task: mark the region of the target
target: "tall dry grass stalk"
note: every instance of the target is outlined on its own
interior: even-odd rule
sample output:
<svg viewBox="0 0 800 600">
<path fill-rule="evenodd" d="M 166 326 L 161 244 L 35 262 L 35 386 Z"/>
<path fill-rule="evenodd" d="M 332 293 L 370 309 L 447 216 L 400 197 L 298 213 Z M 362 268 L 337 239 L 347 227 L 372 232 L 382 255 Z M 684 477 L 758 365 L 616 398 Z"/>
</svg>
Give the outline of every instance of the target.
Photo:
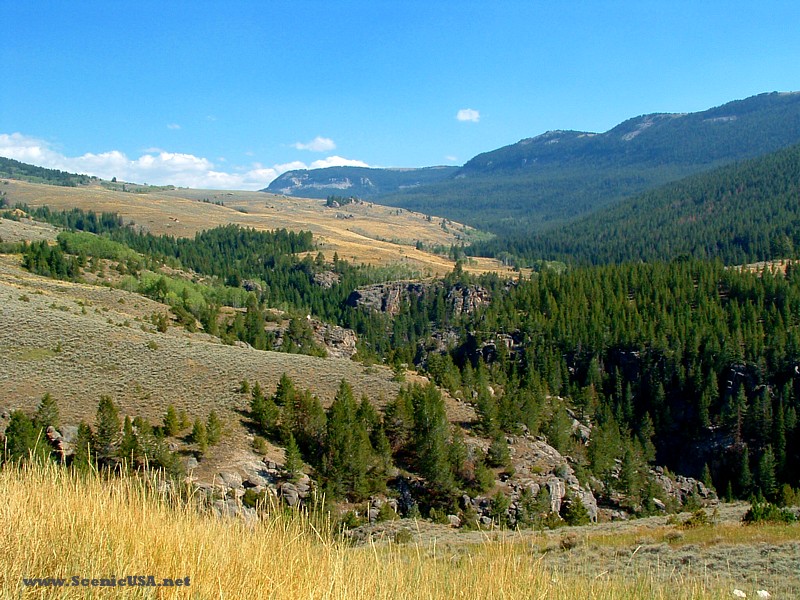
<svg viewBox="0 0 800 600">
<path fill-rule="evenodd" d="M 148 485 L 134 478 L 103 478 L 97 475 L 80 476 L 53 465 L 3 469 L 0 473 L 0 525 L 0 586 L 3 598 L 71 598 L 75 597 L 168 598 L 386 599 L 393 598 L 532 598 L 553 599 L 718 598 L 722 589 L 707 589 L 699 583 L 645 573 L 629 579 L 587 576 L 581 563 L 559 571 L 544 566 L 529 545 L 508 540 L 481 543 L 458 553 L 437 548 L 435 544 L 351 547 L 315 530 L 308 517 L 281 514 L 251 523 L 204 514 L 188 503 L 164 500 Z M 23 578 L 122 578 L 131 575 L 153 575 L 157 579 L 190 577 L 189 588 L 31 588 L 24 585 Z"/>
</svg>

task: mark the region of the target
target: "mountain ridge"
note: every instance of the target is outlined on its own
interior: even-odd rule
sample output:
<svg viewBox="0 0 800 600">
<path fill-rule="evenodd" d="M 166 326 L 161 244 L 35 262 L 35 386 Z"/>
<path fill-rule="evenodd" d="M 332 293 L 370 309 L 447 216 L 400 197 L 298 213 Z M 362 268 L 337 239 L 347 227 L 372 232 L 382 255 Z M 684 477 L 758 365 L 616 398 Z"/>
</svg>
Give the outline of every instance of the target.
<svg viewBox="0 0 800 600">
<path fill-rule="evenodd" d="M 370 189 L 366 198 L 388 205 L 433 214 L 487 228 L 498 234 L 544 229 L 570 220 L 639 193 L 693 174 L 737 161 L 756 157 L 800 142 L 800 92 L 772 92 L 753 96 L 694 113 L 651 113 L 627 119 L 604 133 L 569 130 L 552 130 L 478 155 L 451 171 L 436 173 L 446 176 L 387 192 Z M 265 191 L 276 192 L 284 181 L 294 178 L 303 181 L 296 188 L 279 192 L 313 196 L 312 185 L 331 177 L 346 177 L 360 173 L 352 167 L 340 167 L 336 172 L 329 169 L 290 171 L 274 181 Z M 347 189 L 356 195 L 360 192 L 357 185 Z M 379 176 L 381 171 L 372 169 L 371 176 Z"/>
</svg>

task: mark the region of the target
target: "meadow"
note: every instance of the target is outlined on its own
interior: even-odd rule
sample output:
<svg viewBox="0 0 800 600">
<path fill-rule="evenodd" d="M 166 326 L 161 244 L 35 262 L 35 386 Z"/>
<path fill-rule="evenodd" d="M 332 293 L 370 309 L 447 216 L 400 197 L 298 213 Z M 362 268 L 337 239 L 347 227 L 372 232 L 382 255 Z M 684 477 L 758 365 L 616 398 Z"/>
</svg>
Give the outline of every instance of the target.
<svg viewBox="0 0 800 600">
<path fill-rule="evenodd" d="M 752 598 L 762 589 L 775 598 L 795 598 L 800 588 L 796 575 L 798 545 L 795 532 L 786 526 L 711 528 L 689 541 L 676 538 L 666 542 L 676 560 L 660 562 L 646 558 L 658 544 L 656 533 L 649 544 L 631 535 L 573 533 L 575 544 L 562 534 L 485 533 L 482 540 L 457 545 L 437 543 L 435 536 L 398 543 L 352 545 L 333 536 L 325 520 L 299 512 L 275 510 L 254 521 L 214 517 L 202 509 L 195 498 L 180 500 L 177 494 L 161 493 L 159 482 L 128 478 L 106 478 L 95 473 L 81 475 L 53 465 L 17 468 L 9 466 L 0 471 L 0 487 L 5 495 L 0 514 L 6 533 L 0 540 L 0 592 L 3 598 L 85 598 L 108 597 L 157 598 L 396 599 L 413 598 L 670 599 L 732 598 L 736 588 Z M 189 580 L 189 587 L 93 587 L 90 579 L 122 579 L 130 575 Z M 25 578 L 64 578 L 69 584 L 75 576 L 89 584 L 58 588 L 25 586 Z M 748 580 L 741 577 L 740 564 L 760 555 L 767 566 Z M 708 559 L 716 548 L 728 559 Z M 756 548 L 755 557 L 738 551 L 748 547 Z M 775 575 L 781 567 L 789 574 Z"/>
</svg>

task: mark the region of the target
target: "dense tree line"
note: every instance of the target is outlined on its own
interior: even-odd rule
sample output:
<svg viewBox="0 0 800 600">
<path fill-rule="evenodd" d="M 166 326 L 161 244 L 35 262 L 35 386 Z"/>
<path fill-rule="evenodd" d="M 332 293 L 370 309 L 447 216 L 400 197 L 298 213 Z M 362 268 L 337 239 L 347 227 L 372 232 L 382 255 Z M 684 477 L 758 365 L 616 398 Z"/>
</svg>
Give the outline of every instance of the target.
<svg viewBox="0 0 800 600">
<path fill-rule="evenodd" d="M 418 365 L 442 386 L 473 401 L 480 419 L 479 431 L 496 442 L 485 460 L 429 467 L 415 431 L 427 430 L 423 421 L 437 410 L 423 409 L 425 393 L 411 391 L 394 403 L 380 422 L 396 463 L 432 477 L 432 489 L 445 490 L 480 484 L 487 465 L 500 467 L 504 462 L 503 433 L 525 431 L 545 435 L 553 446 L 574 458 L 578 479 L 600 481 L 600 493 L 636 492 L 642 502 L 653 498 L 648 466 L 663 463 L 678 472 L 703 478 L 731 496 L 746 496 L 755 489 L 773 497 L 784 483 L 796 487 L 800 484 L 798 433 L 800 342 L 800 272 L 792 265 L 785 274 L 729 269 L 719 262 L 689 260 L 574 268 L 559 273 L 548 269 L 510 284 L 493 274 L 472 279 L 459 267 L 439 284 L 404 298 L 396 315 L 378 314 L 348 305 L 346 299 L 353 288 L 372 280 L 374 273 L 339 260 L 279 255 L 267 268 L 256 247 L 248 246 L 249 231 L 231 227 L 197 236 L 181 258 L 234 284 L 251 277 L 259 285 L 246 296 L 246 309 L 235 318 L 236 337 L 265 348 L 265 307 L 278 305 L 311 312 L 359 332 L 361 353 L 396 364 Z M 324 473 L 334 494 L 365 494 L 374 485 L 340 464 L 340 455 L 326 436 L 353 435 L 340 447 L 355 448 L 369 465 L 381 456 L 374 426 L 361 425 L 343 389 L 336 416 L 348 425 L 331 429 L 314 408 L 316 427 L 313 435 L 283 420 L 285 401 L 277 397 L 258 421 L 265 433 L 296 444 L 304 459 Z M 480 283 L 494 300 L 472 316 L 454 315 L 446 296 L 455 286 Z M 192 307 L 190 291 L 171 292 L 167 278 L 153 277 L 152 297 L 178 297 L 177 306 Z M 314 276 L 324 270 L 334 273 L 339 281 L 327 288 L 317 284 Z M 573 419 L 593 426 L 588 445 Z M 452 341 L 444 353 L 435 337 L 445 331 Z M 204 264 L 216 251 L 222 259 L 214 266 Z M 429 456 L 441 455 L 441 444 L 427 441 L 434 450 Z M 297 338 L 303 340 L 302 319 L 296 319 Z M 168 240 L 157 242 L 174 251 L 178 243 Z M 447 450 L 460 446 L 450 433 Z M 434 426 L 429 435 L 435 437 L 442 432 Z M 201 320 L 209 328 L 215 319 Z"/>
<path fill-rule="evenodd" d="M 82 175 L 51 169 L 36 166 L 24 163 L 8 158 L 0 157 L 0 177 L 31 182 L 71 187 L 88 184 L 91 181 L 97 178 L 86 175 Z"/>
<path fill-rule="evenodd" d="M 118 407 L 109 396 L 101 396 L 98 404 L 93 426 L 83 421 L 77 428 L 77 434 L 72 441 L 74 452 L 69 455 L 68 464 L 77 469 L 126 469 L 130 470 L 161 469 L 173 476 L 181 475 L 182 469 L 178 455 L 169 450 L 165 437 L 172 434 L 164 427 L 154 426 L 141 417 L 121 419 Z M 1 460 L 13 463 L 23 461 L 65 460 L 66 456 L 60 456 L 55 452 L 46 435 L 47 427 L 59 428 L 59 410 L 56 400 L 49 394 L 45 394 L 32 418 L 19 410 L 12 413 L 4 435 L 4 451 Z"/>
</svg>

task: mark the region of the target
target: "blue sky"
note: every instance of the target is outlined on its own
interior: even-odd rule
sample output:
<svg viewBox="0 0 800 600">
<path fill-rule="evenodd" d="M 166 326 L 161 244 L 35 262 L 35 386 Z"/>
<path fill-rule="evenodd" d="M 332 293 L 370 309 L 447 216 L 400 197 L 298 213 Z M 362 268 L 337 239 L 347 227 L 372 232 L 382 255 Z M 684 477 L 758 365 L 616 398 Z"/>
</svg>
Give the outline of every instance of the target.
<svg viewBox="0 0 800 600">
<path fill-rule="evenodd" d="M 258 190 L 287 169 L 341 164 L 398 167 L 462 164 L 473 156 L 555 128 L 603 132 L 628 118 L 651 112 L 693 112 L 763 92 L 800 90 L 800 4 L 796 2 L 651 2 L 425 1 L 250 1 L 205 2 L 108 0 L 65 2 L 3 0 L 0 5 L 4 34 L 0 49 L 3 85 L 0 94 L 0 155 L 44 166 L 148 183 Z"/>
</svg>

